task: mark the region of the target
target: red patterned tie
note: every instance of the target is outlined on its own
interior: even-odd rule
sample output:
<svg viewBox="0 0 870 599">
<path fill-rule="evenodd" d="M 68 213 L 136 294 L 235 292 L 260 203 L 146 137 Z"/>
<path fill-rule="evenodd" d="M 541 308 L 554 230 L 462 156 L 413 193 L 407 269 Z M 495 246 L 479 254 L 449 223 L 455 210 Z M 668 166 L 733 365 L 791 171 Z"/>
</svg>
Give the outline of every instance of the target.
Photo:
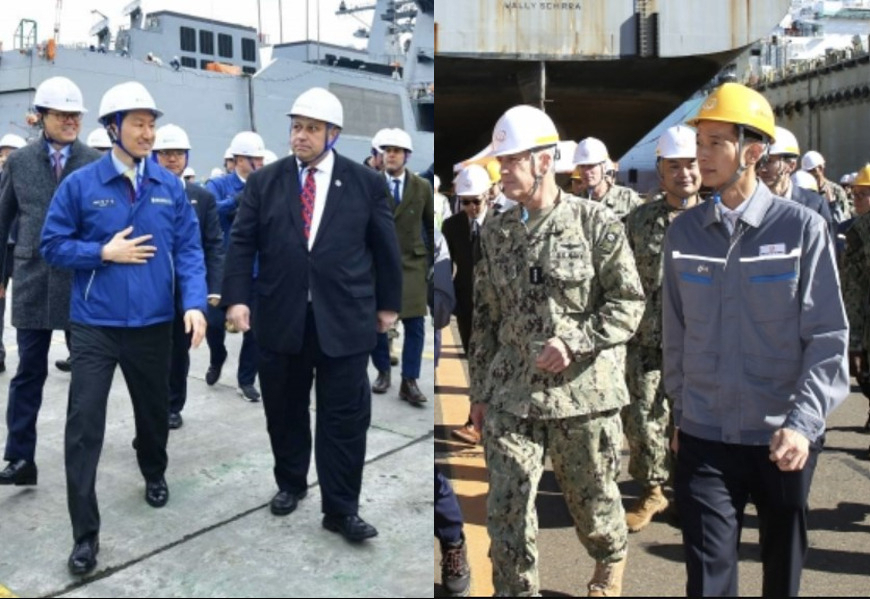
<svg viewBox="0 0 870 599">
<path fill-rule="evenodd" d="M 304 225 L 304 236 L 309 240 L 311 226 L 313 219 L 316 191 L 316 185 L 314 177 L 315 168 L 309 168 L 301 194 L 302 210 L 302 214 Z"/>
</svg>

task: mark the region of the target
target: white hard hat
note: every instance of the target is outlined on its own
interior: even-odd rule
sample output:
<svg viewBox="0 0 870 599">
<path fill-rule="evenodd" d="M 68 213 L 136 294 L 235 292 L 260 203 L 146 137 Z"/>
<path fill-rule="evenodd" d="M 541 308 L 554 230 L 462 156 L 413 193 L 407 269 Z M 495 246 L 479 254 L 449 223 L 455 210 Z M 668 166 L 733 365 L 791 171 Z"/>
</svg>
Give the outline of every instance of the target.
<svg viewBox="0 0 870 599">
<path fill-rule="evenodd" d="M 160 117 L 164 113 L 156 108 L 156 104 L 152 96 L 140 82 L 130 81 L 112 87 L 102 97 L 99 110 L 99 117 L 101 121 L 112 114 L 134 110 L 146 110 L 152 112 L 155 117 Z"/>
<path fill-rule="evenodd" d="M 372 138 L 371 143 L 372 148 L 378 152 L 382 152 L 381 145 L 382 147 L 381 140 L 385 133 L 389 131 L 389 128 L 384 128 L 379 130 L 378 130 Z"/>
<path fill-rule="evenodd" d="M 819 166 L 824 166 L 825 162 L 823 156 L 817 151 L 809 150 L 803 157 L 801 161 L 801 168 L 806 171 L 811 170 Z"/>
<path fill-rule="evenodd" d="M 99 127 L 89 133 L 86 139 L 86 145 L 92 148 L 99 149 L 108 149 L 112 147 L 112 143 L 105 128 Z"/>
<path fill-rule="evenodd" d="M 692 128 L 682 125 L 677 125 L 669 128 L 661 134 L 658 140 L 656 150 L 656 154 L 658 158 L 667 159 L 679 159 L 683 158 L 696 159 L 696 133 Z"/>
<path fill-rule="evenodd" d="M 607 149 L 604 143 L 599 139 L 592 137 L 587 137 L 579 142 L 575 152 L 573 161 L 575 165 L 593 165 L 603 163 L 607 161 L 609 157 Z"/>
<path fill-rule="evenodd" d="M 440 188 L 441 180 L 440 182 L 440 178 L 437 174 L 435 175 L 434 176 L 434 190 L 437 192 Z"/>
<path fill-rule="evenodd" d="M 559 156 L 556 161 L 555 170 L 556 173 L 571 173 L 574 167 L 573 162 L 573 157 L 577 147 L 577 143 L 572 140 L 558 142 Z"/>
<path fill-rule="evenodd" d="M 190 150 L 191 146 L 186 132 L 179 126 L 172 124 L 167 124 L 157 129 L 155 136 L 155 142 L 153 148 L 154 151 L 165 150 Z"/>
<path fill-rule="evenodd" d="M 234 157 L 230 147 L 228 146 L 224 154 L 224 160 L 232 160 Z"/>
<path fill-rule="evenodd" d="M 413 153 L 413 148 L 411 138 L 409 134 L 403 130 L 398 128 L 380 130 L 378 140 L 380 150 L 386 147 L 397 147 Z"/>
<path fill-rule="evenodd" d="M 804 170 L 798 170 L 793 173 L 792 180 L 797 187 L 807 189 L 818 192 L 818 185 L 814 177 Z"/>
<path fill-rule="evenodd" d="M 840 182 L 841 185 L 851 185 L 855 178 L 855 175 L 851 173 L 846 173 L 841 177 Z M 2 147 L 2 143 L 0 143 L 0 147 Z"/>
<path fill-rule="evenodd" d="M 0 140 L 0 148 L 9 147 L 17 149 L 24 147 L 26 143 L 25 139 L 15 134 L 8 133 L 3 136 Z"/>
<path fill-rule="evenodd" d="M 319 87 L 314 87 L 304 92 L 297 97 L 290 111 L 286 116 L 303 116 L 326 122 L 343 128 L 343 109 L 341 103 L 337 97 L 326 89 Z"/>
<path fill-rule="evenodd" d="M 539 109 L 529 105 L 518 105 L 507 110 L 497 122 L 493 129 L 492 142 L 492 156 L 498 157 L 528 150 L 539 149 L 556 145 L 559 141 L 559 135 L 553 122 L 548 115 Z"/>
<path fill-rule="evenodd" d="M 34 107 L 76 113 L 84 113 L 88 111 L 84 108 L 82 94 L 77 85 L 67 78 L 58 76 L 44 80 L 38 87 L 35 93 L 34 102 Z"/>
<path fill-rule="evenodd" d="M 193 177 L 197 176 L 194 169 L 190 167 L 186 167 L 183 172 L 182 174 L 182 178 Z"/>
<path fill-rule="evenodd" d="M 775 126 L 775 142 L 770 145 L 768 152 L 771 155 L 786 155 L 799 156 L 800 152 L 799 145 L 796 138 L 792 132 L 782 127 Z"/>
<path fill-rule="evenodd" d="M 210 177 L 208 177 L 212 179 L 223 175 L 224 173 L 223 169 L 219 168 L 220 167 L 216 167 L 211 170 Z"/>
<path fill-rule="evenodd" d="M 490 178 L 485 168 L 479 165 L 472 164 L 462 170 L 454 181 L 455 190 L 455 194 L 459 196 L 478 196 L 489 190 L 491 186 Z"/>
<path fill-rule="evenodd" d="M 250 131 L 242 131 L 234 136 L 231 142 L 229 149 L 233 156 L 240 155 L 242 156 L 264 158 L 266 150 L 262 137 L 257 133 Z"/>
<path fill-rule="evenodd" d="M 266 149 L 264 152 L 263 161 L 264 166 L 272 163 L 277 160 L 277 155 L 270 150 Z"/>
</svg>

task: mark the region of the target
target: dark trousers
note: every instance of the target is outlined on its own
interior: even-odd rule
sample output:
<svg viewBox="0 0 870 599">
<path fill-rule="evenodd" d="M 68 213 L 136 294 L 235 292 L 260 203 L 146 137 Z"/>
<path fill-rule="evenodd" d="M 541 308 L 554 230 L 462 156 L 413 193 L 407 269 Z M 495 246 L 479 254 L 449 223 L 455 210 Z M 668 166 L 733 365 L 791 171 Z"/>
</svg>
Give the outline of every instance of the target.
<svg viewBox="0 0 870 599">
<path fill-rule="evenodd" d="M 463 351 L 468 358 L 470 338 L 472 331 L 472 317 L 471 313 L 462 313 L 456 312 L 456 318 L 457 326 Z"/>
<path fill-rule="evenodd" d="M 322 511 L 327 514 L 344 515 L 357 513 L 366 448 L 366 436 L 371 418 L 371 394 L 367 373 L 368 353 L 339 357 L 324 356 L 319 345 L 313 311 L 308 306 L 303 347 L 299 354 L 279 354 L 260 348 L 260 381 L 270 440 L 275 462 L 274 474 L 279 490 L 300 493 L 307 489 L 307 475 L 310 463 L 312 442 L 309 407 L 311 386 L 314 379 L 316 400 L 315 453 L 317 473 L 322 492 Z"/>
<path fill-rule="evenodd" d="M 181 413 L 186 402 L 187 392 L 187 379 L 189 372 L 190 362 L 189 351 L 192 338 L 192 333 L 185 333 L 184 326 L 183 313 L 177 310 L 172 327 L 172 347 L 170 357 L 169 392 L 169 411 L 175 413 Z"/>
<path fill-rule="evenodd" d="M 456 543 L 461 539 L 463 523 L 462 516 L 457 498 L 449 482 L 435 465 L 434 485 L 435 505 L 435 535 L 443 545 L 449 543 Z"/>
<path fill-rule="evenodd" d="M 141 473 L 147 481 L 159 480 L 164 475 L 167 465 L 169 359 L 172 323 L 165 323 L 139 328 L 100 327 L 73 323 L 71 327 L 72 337 L 71 378 L 65 440 L 65 454 L 68 503 L 74 539 L 78 541 L 99 531 L 100 519 L 95 488 L 97 469 L 104 439 L 107 402 L 116 365 L 120 365 L 133 405 L 136 437 L 138 441 L 137 458 Z"/>
<path fill-rule="evenodd" d="M 16 374 L 10 381 L 6 417 L 8 435 L 5 449 L 4 460 L 11 461 L 22 459 L 34 462 L 37 436 L 36 428 L 38 413 L 42 403 L 44 386 L 47 376 L 48 354 L 53 331 L 36 329 L 17 329 L 16 334 L 18 347 L 19 363 Z"/>
<path fill-rule="evenodd" d="M 801 574 L 807 551 L 807 499 L 821 444 L 811 449 L 805 468 L 797 472 L 781 472 L 769 458 L 769 447 L 728 444 L 703 440 L 680 432 L 675 485 L 675 491 L 683 534 L 688 579 L 686 592 L 689 597 L 708 596 L 738 596 L 738 551 L 745 507 L 750 498 L 756 505 L 759 520 L 763 574 L 762 597 L 793 597 L 798 595 Z"/>
<path fill-rule="evenodd" d="M 416 380 L 420 377 L 420 373 L 425 336 L 425 316 L 402 319 L 404 339 L 401 359 L 402 377 Z M 389 345 L 387 333 L 378 333 L 377 338 L 377 344 L 372 353 L 372 361 L 379 372 L 388 372 L 390 368 Z"/>
<path fill-rule="evenodd" d="M 210 365 L 222 365 L 227 357 L 227 351 L 225 347 L 226 332 L 225 327 L 225 311 L 209 305 L 207 313 L 207 322 L 206 339 L 210 352 Z M 239 356 L 239 364 L 237 374 L 237 381 L 240 386 L 253 385 L 257 376 L 258 349 L 252 329 L 243 334 L 243 341 Z M 252 313 L 256 308 L 249 303 Z"/>
</svg>

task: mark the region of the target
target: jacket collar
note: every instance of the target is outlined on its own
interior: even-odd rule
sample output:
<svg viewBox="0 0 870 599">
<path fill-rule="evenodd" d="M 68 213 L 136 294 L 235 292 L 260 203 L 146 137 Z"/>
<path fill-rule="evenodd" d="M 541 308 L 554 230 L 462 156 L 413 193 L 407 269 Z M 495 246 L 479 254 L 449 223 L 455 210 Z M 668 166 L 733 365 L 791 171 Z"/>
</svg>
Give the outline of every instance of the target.
<svg viewBox="0 0 870 599">
<path fill-rule="evenodd" d="M 753 194 L 746 200 L 747 204 L 746 208 L 740 213 L 739 220 L 754 228 L 758 228 L 773 202 L 773 195 L 767 187 L 761 181 L 757 179 L 757 185 Z M 712 200 L 708 200 L 705 204 L 705 215 L 703 223 L 704 228 L 716 223 L 721 222 L 721 214 L 716 203 Z"/>
</svg>

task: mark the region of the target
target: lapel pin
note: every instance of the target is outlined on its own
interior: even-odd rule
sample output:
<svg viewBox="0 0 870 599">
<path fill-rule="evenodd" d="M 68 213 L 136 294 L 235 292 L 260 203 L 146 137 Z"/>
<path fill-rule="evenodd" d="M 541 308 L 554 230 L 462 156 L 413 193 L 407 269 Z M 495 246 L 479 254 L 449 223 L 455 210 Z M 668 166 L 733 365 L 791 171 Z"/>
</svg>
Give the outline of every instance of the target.
<svg viewBox="0 0 870 599">
<path fill-rule="evenodd" d="M 341 180 L 336 180 L 335 182 L 335 186 L 337 187 L 341 187 L 342 185 L 342 184 Z"/>
</svg>

